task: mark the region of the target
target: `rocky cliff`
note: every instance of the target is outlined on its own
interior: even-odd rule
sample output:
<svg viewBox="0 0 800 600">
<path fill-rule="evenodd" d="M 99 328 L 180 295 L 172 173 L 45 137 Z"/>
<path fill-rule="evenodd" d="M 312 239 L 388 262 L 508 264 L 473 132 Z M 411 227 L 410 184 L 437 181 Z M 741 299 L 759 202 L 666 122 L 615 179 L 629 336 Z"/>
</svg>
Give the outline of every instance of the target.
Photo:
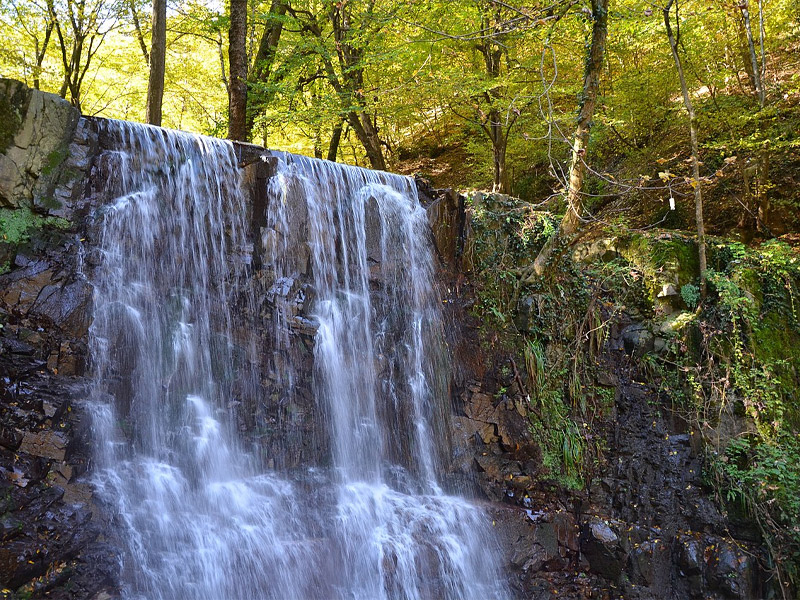
<svg viewBox="0 0 800 600">
<path fill-rule="evenodd" d="M 449 376 L 452 416 L 448 487 L 481 497 L 493 515 L 513 589 L 520 598 L 754 598 L 767 593 L 759 563 L 764 553 L 755 535 L 732 525 L 715 506 L 701 479 L 702 461 L 690 430 L 670 409 L 669 400 L 649 379 L 641 361 L 641 346 L 653 340 L 638 334 L 636 315 L 615 314 L 607 336 L 596 345 L 596 382 L 609 402 L 592 430 L 599 434 L 596 471 L 585 486 L 565 485 L 543 466 L 549 459 L 542 437 L 543 407 L 532 401 L 534 381 L 521 356 L 475 314 L 481 235 L 464 197 L 421 187 L 438 253 L 440 292 L 448 321 L 448 341 L 453 367 Z M 0 244 L 0 540 L 0 580 L 6 597 L 107 598 L 116 595 L 120 564 L 110 525 L 114 518 L 94 503 L 86 475 L 91 469 L 89 426 L 82 404 L 87 397 L 88 335 L 92 312 L 91 272 L 97 264 L 95 214 L 114 194 L 114 140 L 105 135 L 101 120 L 84 118 L 59 99 L 5 79 L 0 84 L 0 121 L 7 123 L 0 136 L 0 212 L 4 236 Z M 277 231 L 263 219 L 266 187 L 275 166 L 261 147 L 237 146 L 249 198 L 252 244 L 237 256 L 258 301 L 252 306 L 241 289 L 238 305 L 243 339 L 258 329 L 257 353 L 242 346 L 236 360 L 258 363 L 263 380 L 247 383 L 260 391 L 235 409 L 243 435 L 259 447 L 270 467 L 286 470 L 330 461 L 312 392 L 314 324 L 307 316 L 314 297 L 304 265 L 309 259 L 298 245 L 296 278 L 277 278 L 269 257 Z M 274 331 L 262 325 L 279 321 L 289 328 L 289 350 L 276 352 Z M 542 311 L 544 300 L 531 296 L 515 305 L 516 318 Z M 302 230 L 305 217 L 301 206 L 294 209 L 293 228 Z M 281 381 L 289 370 L 297 383 L 288 391 Z M 481 196 L 485 208 L 505 199 Z M 570 451 L 569 438 L 561 439 L 565 453 Z"/>
</svg>

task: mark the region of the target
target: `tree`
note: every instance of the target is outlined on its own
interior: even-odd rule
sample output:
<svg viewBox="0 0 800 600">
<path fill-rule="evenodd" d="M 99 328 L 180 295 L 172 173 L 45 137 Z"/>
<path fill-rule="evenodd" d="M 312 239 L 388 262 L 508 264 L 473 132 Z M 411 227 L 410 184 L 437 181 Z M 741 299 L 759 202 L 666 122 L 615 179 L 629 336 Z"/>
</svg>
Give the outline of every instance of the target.
<svg viewBox="0 0 800 600">
<path fill-rule="evenodd" d="M 20 28 L 33 43 L 34 60 L 32 64 L 26 65 L 31 71 L 34 89 L 40 89 L 40 79 L 44 62 L 55 25 L 54 18 L 53 0 L 47 0 L 42 3 L 36 0 L 13 0 L 10 4 L 14 17 Z"/>
<path fill-rule="evenodd" d="M 287 45 L 281 65 L 272 64 L 272 81 L 265 87 L 261 81 L 261 87 L 267 91 L 266 98 L 274 99 L 277 93 L 290 105 L 310 104 L 309 116 L 313 119 L 311 138 L 317 138 L 322 126 L 331 126 L 331 139 L 328 149 L 328 157 L 336 157 L 342 133 L 341 122 L 345 123 L 361 144 L 371 166 L 376 169 L 386 170 L 386 162 L 383 150 L 386 144 L 380 137 L 376 105 L 379 95 L 373 90 L 369 92 L 368 68 L 373 60 L 379 38 L 385 25 L 391 21 L 391 11 L 399 10 L 400 4 L 391 2 L 388 13 L 374 0 L 336 2 L 327 0 L 321 3 L 287 4 L 286 12 L 290 18 L 283 26 L 283 30 L 292 34 L 292 43 Z M 266 107 L 263 100 L 259 105 L 260 111 Z"/>
<path fill-rule="evenodd" d="M 690 139 L 692 172 L 692 185 L 694 189 L 695 205 L 695 220 L 697 232 L 700 279 L 702 293 L 705 295 L 707 266 L 704 223 L 703 218 L 703 207 L 702 184 L 699 170 L 700 164 L 696 117 L 693 103 L 689 93 L 682 62 L 678 49 L 680 41 L 679 0 L 669 0 L 667 4 L 663 9 L 663 17 L 667 35 L 680 84 L 684 105 L 689 118 Z M 671 10 L 674 3 L 675 7 L 675 16 L 677 27 L 677 33 L 673 32 Z"/>
<path fill-rule="evenodd" d="M 451 3 L 444 2 L 432 14 L 418 13 L 416 25 L 424 35 L 436 34 L 441 63 L 430 71 L 433 87 L 443 87 L 442 101 L 454 115 L 480 130 L 490 144 L 493 190 L 500 193 L 511 193 L 511 178 L 507 166 L 508 147 L 511 134 L 523 114 L 536 97 L 531 87 L 534 68 L 532 61 L 538 41 L 531 33 L 552 19 L 557 20 L 564 14 L 556 11 L 562 2 L 557 1 L 545 9 L 535 4 L 501 2 L 494 0 L 470 0 L 457 8 Z"/>
<path fill-rule="evenodd" d="M 151 124 L 160 126 L 162 121 L 162 104 L 164 91 L 166 59 L 166 0 L 153 0 L 152 43 L 149 56 L 150 67 L 146 106 L 146 121 Z"/>
<path fill-rule="evenodd" d="M 288 0 L 272 0 L 267 16 L 267 20 L 264 27 L 250 74 L 248 85 L 248 97 L 246 131 L 246 138 L 251 140 L 256 117 L 275 96 L 274 91 L 267 88 L 273 69 L 281 36 L 283 31 L 284 19 L 288 6 Z"/>
<path fill-rule="evenodd" d="M 106 37 L 118 24 L 119 4 L 114 0 L 64 0 L 56 4 L 56 0 L 49 0 L 48 5 L 58 39 L 63 69 L 63 81 L 59 94 L 64 99 L 69 91 L 71 104 L 80 109 L 82 87 L 90 65 Z"/>
<path fill-rule="evenodd" d="M 247 70 L 248 65 L 247 52 L 247 0 L 230 0 L 229 54 L 229 119 L 228 138 L 233 140 L 247 141 Z"/>
<path fill-rule="evenodd" d="M 599 89 L 599 77 L 602 70 L 607 32 L 608 0 L 592 0 L 591 16 L 593 22 L 591 40 L 586 58 L 583 89 L 581 96 L 576 129 L 573 137 L 572 154 L 566 198 L 567 204 L 566 212 L 560 224 L 558 231 L 542 249 L 533 264 L 533 269 L 538 276 L 542 274 L 555 246 L 563 239 L 568 239 L 578 231 L 582 222 L 582 209 L 581 194 L 586 171 L 586 152 Z"/>
</svg>

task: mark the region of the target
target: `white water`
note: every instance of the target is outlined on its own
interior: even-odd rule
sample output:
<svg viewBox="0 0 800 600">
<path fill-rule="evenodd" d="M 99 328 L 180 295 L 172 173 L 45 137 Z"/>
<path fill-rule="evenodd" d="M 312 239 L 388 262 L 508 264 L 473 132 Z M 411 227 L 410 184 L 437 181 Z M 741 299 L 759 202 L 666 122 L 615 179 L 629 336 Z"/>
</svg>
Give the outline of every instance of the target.
<svg viewBox="0 0 800 600">
<path fill-rule="evenodd" d="M 249 354 L 258 350 L 237 328 L 235 303 L 254 301 L 233 292 L 247 287 L 245 206 L 232 146 L 226 142 L 111 121 L 104 125 L 118 149 L 103 155 L 118 176 L 116 200 L 103 211 L 100 247 L 104 258 L 95 276 L 96 306 L 91 335 L 96 383 L 93 404 L 97 448 L 95 482 L 98 495 L 108 506 L 125 549 L 122 573 L 124 597 L 153 599 L 348 598 L 498 598 L 506 596 L 494 557 L 490 519 L 469 502 L 443 493 L 438 482 L 446 447 L 446 401 L 436 381 L 443 362 L 440 319 L 432 282 L 432 260 L 425 217 L 410 179 L 281 154 L 277 174 L 270 182 L 267 224 L 272 267 L 277 277 L 294 278 L 305 247 L 316 298 L 313 309 L 316 322 L 314 389 L 318 410 L 324 415 L 332 448 L 331 468 L 312 470 L 302 483 L 266 469 L 240 441 L 235 410 L 243 395 L 256 392 L 240 382 L 259 380 L 234 354 L 244 346 Z M 275 331 L 277 347 L 290 344 L 285 312 L 278 310 L 275 322 L 261 324 Z M 281 381 L 294 385 L 290 366 Z"/>
</svg>

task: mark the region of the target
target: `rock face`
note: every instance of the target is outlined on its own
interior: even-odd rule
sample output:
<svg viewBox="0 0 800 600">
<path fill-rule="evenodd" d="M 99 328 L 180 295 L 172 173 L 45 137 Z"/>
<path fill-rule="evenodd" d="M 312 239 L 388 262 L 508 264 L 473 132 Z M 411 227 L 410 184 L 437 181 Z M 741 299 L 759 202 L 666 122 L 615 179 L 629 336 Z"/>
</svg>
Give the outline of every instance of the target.
<svg viewBox="0 0 800 600">
<path fill-rule="evenodd" d="M 658 351 L 659 334 L 624 315 L 614 325 L 600 357 L 597 385 L 613 391 L 613 406 L 605 434 L 604 466 L 599 466 L 595 485 L 584 491 L 570 491 L 543 478 L 541 450 L 529 431 L 539 415 L 528 401 L 526 388 L 512 356 L 503 350 L 482 346 L 477 332 L 481 325 L 468 311 L 475 301 L 460 258 L 471 243 L 470 236 L 469 213 L 458 213 L 452 193 L 428 192 L 432 200 L 429 212 L 440 257 L 444 258 L 440 273 L 442 297 L 449 317 L 448 342 L 456 365 L 450 391 L 454 417 L 452 470 L 464 481 L 477 481 L 478 492 L 491 502 L 496 527 L 504 548 L 512 585 L 521 598 L 759 598 L 768 595 L 758 561 L 766 555 L 755 534 L 721 515 L 702 480 L 702 461 L 694 435 L 670 409 L 670 403 L 639 369 L 639 358 L 648 351 Z M 516 326 L 525 332 L 541 310 L 539 298 L 532 296 L 519 301 Z M 452 227 L 467 234 L 462 238 L 435 233 Z"/>
<path fill-rule="evenodd" d="M 541 451 L 529 427 L 534 414 L 515 363 L 480 345 L 477 322 L 468 312 L 474 299 L 468 278 L 471 239 L 469 216 L 462 196 L 421 187 L 440 261 L 440 294 L 447 318 L 445 329 L 453 366 L 448 382 L 452 409 L 452 452 L 445 485 L 484 498 L 502 542 L 512 590 L 521 598 L 751 598 L 761 596 L 758 544 L 726 537 L 729 525 L 702 488 L 699 457 L 693 451 L 691 435 L 663 409 L 657 391 L 643 384 L 634 362 L 637 354 L 659 341 L 634 322 L 620 324 L 607 344 L 602 384 L 613 390 L 616 420 L 607 435 L 609 466 L 595 487 L 585 492 L 568 492 L 541 478 Z M 120 562 L 102 506 L 95 505 L 86 477 L 91 455 L 89 423 L 81 406 L 87 397 L 88 334 L 92 311 L 91 271 L 100 259 L 91 249 L 96 240 L 93 211 L 109 201 L 117 173 L 97 120 L 82 118 L 65 102 L 8 80 L 0 80 L 0 208 L 2 215 L 32 215 L 36 221 L 16 243 L 0 242 L 0 263 L 9 263 L 0 285 L 0 584 L 26 597 L 107 599 L 116 596 Z M 266 189 L 275 166 L 258 147 L 238 145 L 245 186 L 250 199 L 251 246 L 233 249 L 229 258 L 247 272 L 251 294 L 240 288 L 231 294 L 242 323 L 235 354 L 236 361 L 258 363 L 263 381 L 240 383 L 260 390 L 235 408 L 241 432 L 270 459 L 271 468 L 292 469 L 330 462 L 330 450 L 312 388 L 314 335 L 309 250 L 304 244 L 308 216 L 300 205 L 292 208 L 291 225 L 265 222 Z M 272 262 L 276 245 L 288 239 L 296 248 L 291 277 L 278 277 Z M 536 297 L 521 300 L 519 329 L 525 329 L 540 309 Z M 379 292 L 382 269 L 373 251 L 370 284 Z M 277 344 L 275 331 L 262 323 L 283 323 L 286 343 Z M 286 386 L 286 373 L 292 372 L 292 386 Z"/>
<path fill-rule="evenodd" d="M 9 272 L 0 275 L 0 516 L 0 578 L 1 586 L 32 597 L 91 598 L 114 592 L 119 568 L 115 549 L 99 540 L 104 526 L 85 477 L 91 455 L 88 420 L 81 407 L 89 388 L 84 376 L 87 360 L 87 335 L 92 313 L 92 289 L 84 275 L 81 233 L 87 230 L 85 187 L 97 143 L 90 126 L 73 107 L 56 96 L 28 89 L 16 81 L 0 80 L 0 223 L 3 227 L 0 260 Z"/>
<path fill-rule="evenodd" d="M 63 188 L 59 190 L 60 199 L 56 194 L 56 186 L 64 183 L 65 161 L 70 152 L 70 145 L 81 115 L 76 109 L 57 96 L 28 88 L 18 81 L 0 78 L 0 120 L 3 124 L 0 136 L 0 205 L 13 208 L 33 206 L 63 217 L 63 206 L 64 194 L 69 195 L 69 191 Z M 74 172 L 66 175 L 74 180 L 80 179 L 80 173 Z"/>
</svg>

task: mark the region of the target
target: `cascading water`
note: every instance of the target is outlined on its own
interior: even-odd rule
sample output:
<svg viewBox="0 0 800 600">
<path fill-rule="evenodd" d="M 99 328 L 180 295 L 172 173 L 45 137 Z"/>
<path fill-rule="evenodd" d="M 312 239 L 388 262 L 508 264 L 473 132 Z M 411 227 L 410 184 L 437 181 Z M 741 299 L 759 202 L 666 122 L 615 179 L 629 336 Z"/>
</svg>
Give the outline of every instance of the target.
<svg viewBox="0 0 800 600">
<path fill-rule="evenodd" d="M 95 276 L 96 310 L 91 335 L 95 375 L 94 427 L 98 442 L 95 484 L 99 497 L 107 503 L 125 547 L 122 577 L 125 597 L 174 599 L 327 598 L 505 598 L 485 513 L 464 500 L 444 494 L 438 482 L 447 445 L 446 406 L 437 378 L 445 362 L 425 215 L 410 179 L 288 155 L 278 155 L 277 174 L 270 180 L 262 243 L 277 287 L 305 272 L 314 291 L 314 398 L 330 444 L 330 462 L 309 475 L 270 472 L 256 448 L 242 441 L 236 412 L 246 397 L 259 394 L 257 362 L 240 358 L 258 353 L 256 338 L 243 334 L 234 306 L 249 278 L 247 209 L 232 146 L 226 142 L 143 126 L 108 121 L 104 125 L 115 149 L 105 153 L 106 170 L 119 174 L 114 201 L 103 209 L 100 246 L 103 258 Z M 289 309 L 276 301 L 275 320 L 259 324 L 273 330 L 277 354 L 290 344 Z M 295 380 L 291 365 L 282 365 L 279 382 L 290 388 Z"/>
</svg>

